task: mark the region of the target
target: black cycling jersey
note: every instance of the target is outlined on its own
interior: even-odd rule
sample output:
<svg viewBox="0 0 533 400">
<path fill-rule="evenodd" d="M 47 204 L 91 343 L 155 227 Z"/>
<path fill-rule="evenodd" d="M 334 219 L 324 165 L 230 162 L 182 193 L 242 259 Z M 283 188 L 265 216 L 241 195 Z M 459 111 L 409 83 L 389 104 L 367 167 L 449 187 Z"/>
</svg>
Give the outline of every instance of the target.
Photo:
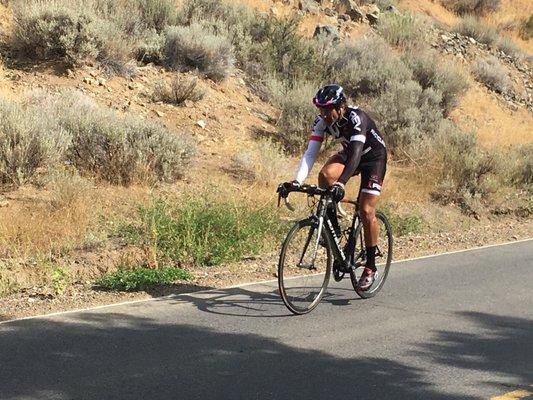
<svg viewBox="0 0 533 400">
<path fill-rule="evenodd" d="M 323 141 L 325 132 L 329 133 L 333 138 L 341 143 L 345 152 L 349 160 L 354 153 L 349 142 L 358 141 L 363 143 L 360 162 L 361 163 L 382 159 L 386 156 L 386 148 L 385 143 L 374 122 L 365 112 L 356 107 L 347 107 L 343 116 L 340 120 L 329 126 L 320 115 L 315 119 L 310 140 L 316 140 Z"/>
</svg>

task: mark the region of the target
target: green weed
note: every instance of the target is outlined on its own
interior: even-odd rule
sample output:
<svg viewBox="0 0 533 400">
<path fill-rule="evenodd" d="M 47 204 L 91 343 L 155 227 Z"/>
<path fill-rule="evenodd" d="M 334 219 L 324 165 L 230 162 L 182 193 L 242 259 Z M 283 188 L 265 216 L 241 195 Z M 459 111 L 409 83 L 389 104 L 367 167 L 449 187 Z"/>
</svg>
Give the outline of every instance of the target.
<svg viewBox="0 0 533 400">
<path fill-rule="evenodd" d="M 153 286 L 159 285 L 170 284 L 177 280 L 189 280 L 193 278 L 192 274 L 182 269 L 174 267 L 168 267 L 157 269 L 152 269 L 144 268 L 126 269 L 120 269 L 115 272 L 106 274 L 96 282 L 97 286 L 107 290 L 122 291 L 133 291 L 146 289 Z"/>
<path fill-rule="evenodd" d="M 391 224 L 393 232 L 393 235 L 400 237 L 411 233 L 416 234 L 421 232 L 423 227 L 424 221 L 423 217 L 415 210 L 412 211 L 406 215 L 402 215 L 394 211 L 392 205 L 385 204 L 381 209 L 385 214 Z"/>
<path fill-rule="evenodd" d="M 277 238 L 281 225 L 271 206 L 254 208 L 248 205 L 205 201 L 199 199 L 185 198 L 173 204 L 169 201 L 157 200 L 150 206 L 141 208 L 139 212 L 140 222 L 129 225 L 120 230 L 122 237 L 146 248 L 157 257 L 157 263 L 174 262 L 185 264 L 211 265 L 240 260 L 245 256 L 258 253 L 269 239 Z"/>
</svg>

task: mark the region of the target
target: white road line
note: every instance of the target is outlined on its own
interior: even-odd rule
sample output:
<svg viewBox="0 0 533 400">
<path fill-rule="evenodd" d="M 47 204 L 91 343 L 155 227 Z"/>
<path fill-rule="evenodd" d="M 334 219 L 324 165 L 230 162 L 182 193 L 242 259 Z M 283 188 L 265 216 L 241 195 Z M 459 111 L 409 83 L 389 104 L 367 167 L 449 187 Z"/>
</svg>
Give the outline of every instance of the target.
<svg viewBox="0 0 533 400">
<path fill-rule="evenodd" d="M 207 293 L 218 290 L 224 290 L 254 285 L 271 284 L 269 283 L 277 282 L 277 278 L 272 280 L 268 280 L 256 282 L 250 282 L 236 285 L 224 288 L 214 289 L 177 294 L 138 300 L 110 304 L 99 306 L 78 309 L 46 314 L 13 319 L 0 322 L 0 325 L 6 324 L 14 322 L 42 318 L 46 318 L 56 316 L 88 311 L 98 310 L 108 308 L 145 302 L 149 302 L 157 300 L 162 300 L 174 298 L 187 295 L 196 295 L 202 293 Z M 505 242 L 500 244 L 495 244 L 460 250 L 447 252 L 443 253 L 393 261 L 392 264 L 396 264 L 411 261 L 459 253 L 479 250 L 488 248 L 508 245 L 512 244 L 525 242 L 533 240 L 532 238 L 509 242 Z"/>
</svg>

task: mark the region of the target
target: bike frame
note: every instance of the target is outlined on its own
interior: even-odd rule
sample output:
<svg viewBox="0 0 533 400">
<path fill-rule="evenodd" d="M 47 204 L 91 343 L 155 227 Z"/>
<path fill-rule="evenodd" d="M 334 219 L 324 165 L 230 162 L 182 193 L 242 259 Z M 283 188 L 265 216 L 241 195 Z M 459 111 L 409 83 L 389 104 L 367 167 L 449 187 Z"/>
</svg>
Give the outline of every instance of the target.
<svg viewBox="0 0 533 400">
<path fill-rule="evenodd" d="M 318 226 L 317 240 L 315 246 L 313 257 L 313 264 L 315 260 L 322 231 L 325 226 L 332 238 L 334 243 L 333 249 L 335 258 L 342 260 L 346 267 L 356 268 L 355 261 L 358 257 L 354 257 L 354 254 L 356 246 L 357 234 L 360 238 L 361 242 L 361 248 L 363 248 L 362 237 L 359 233 L 361 224 L 358 213 L 358 202 L 348 201 L 344 202 L 352 204 L 355 206 L 355 212 L 353 216 L 347 241 L 347 242 L 343 250 L 340 245 L 340 239 L 337 235 L 330 219 L 328 218 L 326 210 L 334 202 L 328 195 L 321 195 L 316 213 L 312 215 L 313 218 L 317 218 Z M 302 254 L 302 260 L 307 247 L 306 245 Z"/>
</svg>

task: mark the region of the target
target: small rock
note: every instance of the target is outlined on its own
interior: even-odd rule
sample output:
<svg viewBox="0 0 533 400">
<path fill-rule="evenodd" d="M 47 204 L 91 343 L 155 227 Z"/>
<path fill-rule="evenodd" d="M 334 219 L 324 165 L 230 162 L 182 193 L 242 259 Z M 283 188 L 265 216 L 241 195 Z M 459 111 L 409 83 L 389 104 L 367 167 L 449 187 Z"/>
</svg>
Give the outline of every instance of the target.
<svg viewBox="0 0 533 400">
<path fill-rule="evenodd" d="M 111 87 L 107 87 L 107 91 L 111 93 L 113 91 Z"/>
<path fill-rule="evenodd" d="M 155 111 L 155 112 L 158 117 L 164 117 L 165 115 L 166 114 L 158 110 Z"/>
<path fill-rule="evenodd" d="M 348 22 L 352 19 L 351 18 L 348 14 L 343 14 L 338 17 L 339 21 L 344 22 Z"/>
<path fill-rule="evenodd" d="M 67 69 L 66 72 L 68 77 L 70 78 L 74 77 L 74 73 L 71 69 Z"/>
<path fill-rule="evenodd" d="M 89 73 L 91 77 L 95 78 L 97 75 L 98 74 L 94 71 L 90 71 Z"/>
<path fill-rule="evenodd" d="M 370 25 L 376 25 L 379 21 L 379 13 L 367 13 L 366 15 L 368 22 L 369 20 Z"/>
<path fill-rule="evenodd" d="M 133 90 L 135 89 L 135 85 L 133 83 L 129 83 L 128 85 L 128 89 Z"/>
<path fill-rule="evenodd" d="M 447 42 L 451 40 L 451 38 L 443 34 L 442 33 L 441 38 L 442 40 L 446 42 Z"/>
<path fill-rule="evenodd" d="M 92 78 L 88 77 L 84 77 L 83 80 L 84 83 L 91 85 L 95 82 L 94 81 Z"/>
<path fill-rule="evenodd" d="M 474 44 L 478 43 L 477 42 L 474 38 L 470 37 L 469 38 L 470 43 Z"/>
<path fill-rule="evenodd" d="M 305 13 L 317 14 L 319 13 L 319 9 L 316 3 L 315 3 L 310 0 L 299 0 L 298 5 L 299 10 L 300 10 Z"/>
<path fill-rule="evenodd" d="M 0 203 L 0 208 L 9 206 L 9 202 L 6 200 L 1 200 Z"/>
<path fill-rule="evenodd" d="M 330 8 L 325 8 L 324 12 L 327 16 L 334 17 L 336 16 L 336 14 L 335 10 L 334 10 Z"/>
<path fill-rule="evenodd" d="M 102 78 L 98 80 L 98 84 L 99 86 L 103 86 L 105 87 L 107 83 L 105 79 Z"/>
<path fill-rule="evenodd" d="M 338 40 L 339 38 L 338 30 L 335 26 L 331 25 L 328 25 L 318 24 L 315 29 L 313 37 L 317 37 L 321 36 L 328 37 L 332 38 L 334 40 Z"/>
<path fill-rule="evenodd" d="M 199 120 L 196 122 L 197 123 L 195 124 L 203 129 L 205 129 L 206 125 L 206 122 L 203 120 Z"/>
</svg>

